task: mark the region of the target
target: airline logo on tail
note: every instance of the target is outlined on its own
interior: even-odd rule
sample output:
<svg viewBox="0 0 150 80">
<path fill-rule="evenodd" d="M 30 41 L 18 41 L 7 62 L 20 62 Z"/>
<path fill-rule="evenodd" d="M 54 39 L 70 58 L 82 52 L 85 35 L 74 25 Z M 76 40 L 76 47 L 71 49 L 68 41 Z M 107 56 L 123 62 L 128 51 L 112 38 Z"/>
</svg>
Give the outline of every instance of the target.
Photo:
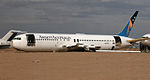
<svg viewBox="0 0 150 80">
<path fill-rule="evenodd" d="M 118 35 L 128 37 L 130 33 L 134 23 L 139 11 L 136 11 L 132 17 L 130 19 L 128 23 L 124 28 Z"/>
</svg>

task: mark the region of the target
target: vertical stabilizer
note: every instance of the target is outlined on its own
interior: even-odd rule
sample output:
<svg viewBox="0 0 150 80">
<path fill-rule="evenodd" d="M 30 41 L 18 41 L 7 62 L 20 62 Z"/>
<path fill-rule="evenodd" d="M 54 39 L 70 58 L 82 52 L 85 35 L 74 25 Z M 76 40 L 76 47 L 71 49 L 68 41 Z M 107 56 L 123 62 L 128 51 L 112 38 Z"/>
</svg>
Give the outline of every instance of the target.
<svg viewBox="0 0 150 80">
<path fill-rule="evenodd" d="M 130 33 L 134 23 L 139 11 L 136 11 L 132 17 L 130 19 L 128 23 L 120 33 L 117 35 L 122 36 L 128 37 Z"/>
</svg>

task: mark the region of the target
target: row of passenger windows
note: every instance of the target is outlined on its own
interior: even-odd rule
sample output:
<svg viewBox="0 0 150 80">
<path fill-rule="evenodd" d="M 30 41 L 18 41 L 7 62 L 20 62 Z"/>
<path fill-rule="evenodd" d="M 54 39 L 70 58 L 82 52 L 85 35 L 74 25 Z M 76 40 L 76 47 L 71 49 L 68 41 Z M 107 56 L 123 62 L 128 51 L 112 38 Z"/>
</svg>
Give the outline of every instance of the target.
<svg viewBox="0 0 150 80">
<path fill-rule="evenodd" d="M 104 42 L 102 41 L 107 42 L 105 41 L 109 42 L 113 42 L 112 41 L 114 42 L 114 40 L 94 40 L 82 39 L 74 39 L 74 42 L 85 41 L 99 41 Z M 68 39 L 58 39 L 60 40 L 56 39 L 35 39 L 37 40 L 41 40 L 45 41 L 43 40 L 52 41 L 71 41 Z M 21 38 L 14 38 L 14 40 L 21 40 Z"/>
<path fill-rule="evenodd" d="M 85 41 L 95 41 L 99 42 L 98 41 L 104 42 L 108 41 L 106 42 L 114 42 L 114 40 L 94 40 L 82 39 L 74 39 L 74 42 Z M 61 39 L 57 40 L 59 39 L 35 39 L 37 40 L 41 40 L 54 41 L 71 41 L 69 39 L 65 39 L 59 40 Z"/>
<path fill-rule="evenodd" d="M 74 39 L 74 42 L 85 41 L 93 41 L 97 42 L 95 41 L 99 42 L 97 41 L 102 42 L 107 42 L 105 41 L 110 42 L 114 42 L 114 40 L 94 40 L 82 39 Z"/>
<path fill-rule="evenodd" d="M 78 40 L 81 41 L 109 41 L 110 42 L 115 40 Z"/>
<path fill-rule="evenodd" d="M 71 40 L 63 39 L 58 39 L 60 40 L 56 39 L 36 39 L 36 40 L 49 41 L 69 41 Z"/>
</svg>

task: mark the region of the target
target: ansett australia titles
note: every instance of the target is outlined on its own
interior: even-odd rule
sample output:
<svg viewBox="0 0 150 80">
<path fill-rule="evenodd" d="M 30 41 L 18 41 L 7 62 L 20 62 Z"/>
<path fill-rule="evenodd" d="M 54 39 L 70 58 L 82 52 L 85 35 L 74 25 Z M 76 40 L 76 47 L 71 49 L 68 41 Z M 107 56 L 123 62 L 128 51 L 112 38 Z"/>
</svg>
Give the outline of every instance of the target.
<svg viewBox="0 0 150 80">
<path fill-rule="evenodd" d="M 70 40 L 72 38 L 68 36 L 43 36 L 39 35 L 39 38 L 44 39 L 51 39 L 64 40 Z"/>
</svg>

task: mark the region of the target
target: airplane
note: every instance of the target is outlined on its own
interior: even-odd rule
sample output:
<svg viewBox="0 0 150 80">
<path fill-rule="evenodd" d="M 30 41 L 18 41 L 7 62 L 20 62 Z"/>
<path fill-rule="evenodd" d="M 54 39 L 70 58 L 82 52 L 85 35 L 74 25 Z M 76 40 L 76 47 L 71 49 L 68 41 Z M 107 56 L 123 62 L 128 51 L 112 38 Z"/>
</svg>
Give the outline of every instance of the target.
<svg viewBox="0 0 150 80">
<path fill-rule="evenodd" d="M 127 47 L 138 41 L 146 40 L 150 38 L 142 38 L 137 40 L 137 39 L 130 38 L 128 37 L 130 33 L 134 23 L 139 11 L 136 11 L 132 17 L 130 19 L 128 23 L 120 33 L 115 35 L 103 35 L 85 34 L 62 34 L 56 33 L 58 34 L 50 33 L 30 33 L 22 34 L 17 36 L 12 40 L 12 44 L 13 48 L 14 48 L 18 50 L 25 51 L 58 51 L 91 51 L 95 52 L 97 50 L 111 50 L 118 49 L 122 48 Z"/>
<path fill-rule="evenodd" d="M 150 52 L 150 40 L 144 40 L 140 42 L 140 51 L 143 52 Z M 150 38 L 150 34 L 147 34 L 143 35 L 142 39 L 143 38 Z"/>
<path fill-rule="evenodd" d="M 26 33 L 24 31 L 14 30 L 10 30 L 7 34 L 0 39 L 0 49 L 4 48 L 8 48 L 10 45 L 11 40 L 19 33 Z"/>
</svg>

